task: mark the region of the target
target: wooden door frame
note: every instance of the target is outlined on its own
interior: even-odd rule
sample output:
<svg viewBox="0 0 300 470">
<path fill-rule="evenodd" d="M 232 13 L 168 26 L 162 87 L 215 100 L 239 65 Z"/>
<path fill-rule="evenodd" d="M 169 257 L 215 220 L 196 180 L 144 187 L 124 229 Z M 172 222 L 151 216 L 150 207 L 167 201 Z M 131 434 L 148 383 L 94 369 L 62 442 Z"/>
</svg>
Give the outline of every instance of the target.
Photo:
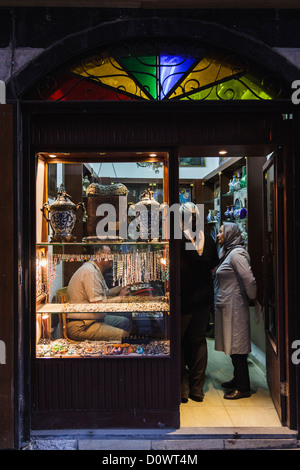
<svg viewBox="0 0 300 470">
<path fill-rule="evenodd" d="M 171 103 L 161 108 L 164 112 L 169 109 L 172 113 L 172 121 L 171 126 L 175 126 L 174 113 L 179 110 L 176 122 L 180 122 L 180 117 L 190 119 L 191 114 L 193 118 L 205 112 L 210 116 L 215 115 L 221 120 L 228 117 L 228 111 L 234 115 L 236 114 L 237 121 L 241 112 L 246 113 L 253 119 L 253 115 L 259 115 L 262 113 L 267 115 L 267 123 L 270 118 L 270 114 L 280 112 L 289 111 L 289 104 L 275 103 L 258 103 L 257 108 L 253 112 L 253 104 L 237 103 L 226 104 L 226 110 L 223 103 L 213 106 L 201 103 L 201 106 L 193 104 L 189 106 L 184 103 L 176 104 Z M 76 105 L 68 103 L 67 104 L 57 103 L 25 103 L 22 110 L 23 116 L 23 159 L 29 158 L 31 145 L 32 129 L 31 125 L 33 116 L 41 113 L 42 117 L 49 113 L 58 112 L 61 116 L 70 114 L 73 107 L 84 117 L 88 107 L 93 115 L 96 111 L 98 104 L 82 103 Z M 30 398 L 29 387 L 25 387 L 26 397 L 26 403 L 24 409 L 27 415 L 25 422 L 25 430 L 24 435 L 30 435 L 30 419 L 28 419 L 28 411 L 30 411 Z M 28 340 L 23 340 L 29 348 L 28 324 L 26 319 L 19 318 L 23 331 L 23 338 L 28 338 Z M 114 113 L 115 106 L 112 106 L 108 103 L 101 103 L 102 112 L 108 113 L 109 116 Z M 199 138 L 198 130 L 189 134 L 189 144 L 194 145 Z M 139 113 L 140 104 L 133 104 L 131 111 L 132 115 L 135 116 Z M 174 144 L 174 149 L 187 142 L 182 141 L 181 134 Z M 28 237 L 25 235 L 25 245 L 23 253 L 26 266 L 29 261 L 26 252 L 26 241 Z M 156 102 L 154 107 L 151 103 L 147 108 L 152 113 L 157 113 Z M 28 305 L 25 304 L 20 310 L 24 313 L 28 314 L 29 310 Z M 129 106 L 118 103 L 119 109 L 125 109 L 128 113 Z M 219 129 L 214 143 L 220 143 L 221 141 Z M 23 371 L 30 371 L 30 364 L 25 364 Z M 208 128 L 212 130 L 212 119 L 208 124 Z M 265 135 L 272 132 L 266 127 Z M 275 141 L 280 142 L 279 136 L 275 136 Z M 19 211 L 23 212 L 23 207 L 19 207 Z M 28 378 L 26 374 L 25 381 L 27 384 Z M 26 232 L 26 226 L 22 229 Z M 19 376 L 23 373 L 19 370 Z M 21 237 L 24 239 L 24 232 Z M 28 176 L 26 172 L 25 178 Z"/>
<path fill-rule="evenodd" d="M 277 342 L 272 338 L 266 327 L 266 346 L 268 340 L 274 355 L 278 358 L 279 366 L 277 381 L 281 413 L 280 418 L 283 424 L 292 429 L 297 429 L 297 405 L 296 372 L 295 367 L 291 360 L 292 351 L 291 346 L 293 342 L 297 337 L 295 327 L 295 304 L 294 300 L 295 290 L 294 235 L 294 220 L 293 189 L 292 185 L 293 177 L 293 161 L 287 157 L 291 149 L 289 145 L 279 146 L 276 152 L 263 167 L 263 174 L 273 163 L 275 173 L 274 177 L 275 185 L 275 230 L 276 280 L 275 278 L 276 300 Z"/>
<path fill-rule="evenodd" d="M 14 212 L 16 204 L 13 183 L 15 179 L 14 154 L 14 119 L 13 106 L 0 104 L 0 129 L 1 185 L 1 210 L 3 219 L 0 234 L 1 262 L 0 273 L 0 289 L 1 303 L 0 326 L 0 369 L 1 373 L 0 390 L 0 413 L 1 417 L 0 436 L 0 450 L 13 449 L 15 445 L 15 418 L 17 383 L 15 376 L 16 367 L 15 360 L 15 349 L 17 345 L 17 335 L 15 329 L 15 312 L 16 304 L 15 300 L 18 284 L 15 247 L 16 239 L 16 232 Z"/>
<path fill-rule="evenodd" d="M 285 372 L 285 354 L 282 361 L 282 356 L 285 352 L 284 344 L 285 340 L 282 329 L 285 314 L 284 307 L 284 284 L 285 274 L 283 268 L 283 239 L 282 241 L 283 230 L 282 226 L 283 218 L 282 195 L 280 194 L 283 188 L 279 183 L 278 167 L 280 164 L 280 154 L 274 152 L 273 154 L 263 167 L 263 172 L 262 176 L 264 179 L 268 170 L 273 166 L 274 170 L 273 203 L 273 243 L 274 263 L 273 268 L 275 272 L 274 282 L 275 304 L 275 322 L 276 326 L 275 337 L 273 337 L 269 329 L 270 325 L 269 323 L 270 319 L 268 315 L 265 316 L 266 346 L 266 368 L 268 385 L 276 408 L 281 421 L 285 424 L 286 418 L 286 403 L 280 389 L 280 384 L 284 382 Z M 266 201 L 267 196 L 265 182 L 263 185 L 263 223 L 264 249 L 264 306 L 268 293 L 267 289 L 268 279 L 268 252 L 267 235 L 268 231 L 267 222 L 267 208 Z"/>
</svg>

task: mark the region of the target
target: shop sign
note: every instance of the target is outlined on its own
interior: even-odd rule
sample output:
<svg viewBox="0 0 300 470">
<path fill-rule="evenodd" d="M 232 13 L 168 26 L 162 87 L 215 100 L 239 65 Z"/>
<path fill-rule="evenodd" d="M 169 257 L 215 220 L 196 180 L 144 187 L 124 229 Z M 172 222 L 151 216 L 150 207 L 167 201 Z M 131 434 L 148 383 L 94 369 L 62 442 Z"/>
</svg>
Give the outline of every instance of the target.
<svg viewBox="0 0 300 470">
<path fill-rule="evenodd" d="M 4 342 L 5 341 L 0 340 L 0 364 L 6 364 L 6 346 Z"/>
</svg>

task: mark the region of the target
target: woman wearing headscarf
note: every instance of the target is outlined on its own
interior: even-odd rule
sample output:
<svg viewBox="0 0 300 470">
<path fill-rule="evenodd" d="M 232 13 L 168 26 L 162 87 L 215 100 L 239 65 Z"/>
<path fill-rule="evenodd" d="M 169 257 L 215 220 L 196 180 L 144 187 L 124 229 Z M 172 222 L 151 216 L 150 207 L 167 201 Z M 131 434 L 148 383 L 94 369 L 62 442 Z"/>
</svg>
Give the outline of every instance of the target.
<svg viewBox="0 0 300 470">
<path fill-rule="evenodd" d="M 200 216 L 196 205 L 190 202 L 181 205 L 180 214 L 183 219 L 181 226 L 182 230 L 181 249 L 180 253 L 181 293 L 181 402 L 186 403 L 189 398 L 200 403 L 204 396 L 203 390 L 207 360 L 207 352 L 206 333 L 209 322 L 210 314 L 213 309 L 213 301 L 214 297 L 212 271 L 219 263 L 216 244 L 211 236 L 205 236 L 203 231 L 197 225 L 197 220 Z"/>
<path fill-rule="evenodd" d="M 251 350 L 249 300 L 256 300 L 256 282 L 251 269 L 249 255 L 245 248 L 241 233 L 237 225 L 233 223 L 224 223 L 217 236 L 221 249 L 219 254 L 220 264 L 216 271 L 215 280 L 215 349 L 231 356 L 234 372 L 233 379 L 222 384 L 223 388 L 232 389 L 224 395 L 224 399 L 237 399 L 251 396 L 249 373 L 247 361 L 248 354 Z"/>
</svg>

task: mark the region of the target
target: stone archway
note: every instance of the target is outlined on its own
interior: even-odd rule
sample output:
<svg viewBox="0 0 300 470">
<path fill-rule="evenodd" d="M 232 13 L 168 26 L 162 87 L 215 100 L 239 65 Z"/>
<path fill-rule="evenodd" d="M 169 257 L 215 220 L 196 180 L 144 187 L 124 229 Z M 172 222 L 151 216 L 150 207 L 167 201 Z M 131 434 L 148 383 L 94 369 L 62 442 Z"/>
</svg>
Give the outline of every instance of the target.
<svg viewBox="0 0 300 470">
<path fill-rule="evenodd" d="M 68 60 L 97 46 L 130 39 L 156 38 L 160 37 L 195 40 L 211 45 L 217 48 L 221 47 L 238 54 L 264 68 L 283 80 L 288 86 L 299 77 L 299 70 L 284 57 L 267 45 L 248 35 L 234 31 L 216 23 L 174 18 L 147 18 L 143 19 L 125 19 L 103 24 L 83 30 L 79 33 L 68 36 L 57 42 L 37 56 L 27 65 L 11 77 L 7 84 L 7 99 L 20 99 L 27 89 L 44 74 L 63 64 Z"/>
</svg>

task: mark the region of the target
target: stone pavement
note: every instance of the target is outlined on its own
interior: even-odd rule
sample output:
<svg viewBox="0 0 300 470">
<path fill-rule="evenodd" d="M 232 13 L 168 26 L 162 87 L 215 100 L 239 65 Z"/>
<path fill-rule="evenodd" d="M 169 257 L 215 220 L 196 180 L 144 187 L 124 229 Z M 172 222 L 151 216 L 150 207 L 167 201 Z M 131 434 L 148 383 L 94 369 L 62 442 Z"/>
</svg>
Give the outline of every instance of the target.
<svg viewBox="0 0 300 470">
<path fill-rule="evenodd" d="M 77 450 L 122 451 L 168 451 L 173 452 L 204 450 L 234 450 L 281 449 L 300 450 L 297 432 L 284 427 L 266 428 L 219 428 L 191 428 L 169 429 L 116 429 L 94 430 L 71 430 L 37 431 L 32 433 L 30 442 L 24 443 L 23 450 Z"/>
</svg>

